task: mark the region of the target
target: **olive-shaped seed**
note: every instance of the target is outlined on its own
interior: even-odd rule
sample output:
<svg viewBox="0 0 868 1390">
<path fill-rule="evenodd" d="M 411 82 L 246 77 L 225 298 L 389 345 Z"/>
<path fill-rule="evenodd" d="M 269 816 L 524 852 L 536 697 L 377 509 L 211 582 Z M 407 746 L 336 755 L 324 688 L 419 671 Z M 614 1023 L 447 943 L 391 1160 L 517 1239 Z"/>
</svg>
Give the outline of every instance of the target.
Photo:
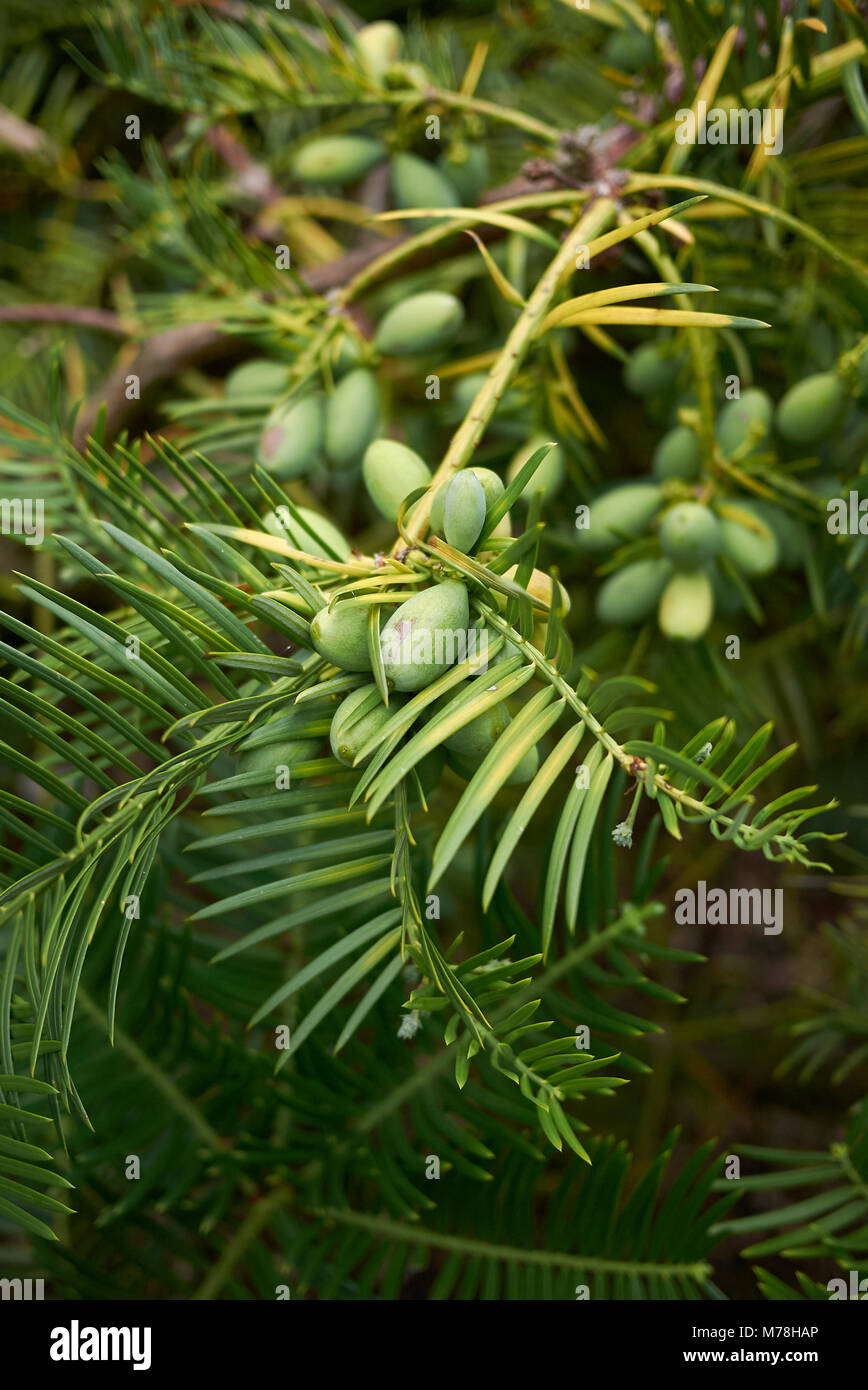
<svg viewBox="0 0 868 1390">
<path fill-rule="evenodd" d="M 840 379 L 831 371 L 810 376 L 792 387 L 779 402 L 774 422 L 780 435 L 792 445 L 809 445 L 818 442 L 838 425 L 842 419 L 847 393 Z"/>
<path fill-rule="evenodd" d="M 707 507 L 697 502 L 687 501 L 674 506 L 665 513 L 661 521 L 659 535 L 663 554 L 678 569 L 695 569 L 713 559 L 719 551 L 722 539 L 720 525 L 714 513 Z"/>
<path fill-rule="evenodd" d="M 395 705 L 402 703 L 398 699 L 389 708 L 384 704 L 376 685 L 372 683 L 358 688 L 345 697 L 335 712 L 330 729 L 330 746 L 335 757 L 344 764 L 352 767 L 359 752 L 368 739 L 384 725 L 395 711 Z M 359 714 L 360 706 L 369 706 L 363 713 Z"/>
<path fill-rule="evenodd" d="M 672 640 L 695 641 L 705 633 L 712 619 L 714 608 L 713 589 L 708 573 L 704 570 L 677 572 L 669 581 L 662 594 L 658 611 L 658 621 L 662 634 Z"/>
<path fill-rule="evenodd" d="M 655 611 L 664 588 L 673 574 L 673 568 L 667 559 L 646 559 L 629 564 L 608 577 L 599 590 L 596 599 L 596 612 L 600 621 L 609 624 L 629 624 L 642 621 Z"/>
<path fill-rule="evenodd" d="M 390 21 L 376 21 L 362 27 L 355 35 L 355 43 L 362 63 L 366 70 L 375 80 L 379 80 L 390 66 L 400 58 L 403 50 L 403 36 L 397 25 Z"/>
<path fill-rule="evenodd" d="M 243 400 L 249 397 L 263 397 L 272 399 L 287 389 L 289 377 L 288 365 L 271 359 L 262 358 L 251 360 L 241 364 L 227 375 L 224 385 L 225 398 L 229 400 Z"/>
<path fill-rule="evenodd" d="M 325 404 L 322 394 L 317 392 L 300 399 L 278 404 L 267 417 L 257 451 L 257 463 L 280 477 L 291 478 L 304 474 L 318 456 L 323 443 L 325 428 Z"/>
<path fill-rule="evenodd" d="M 532 599 L 534 608 L 547 614 L 551 610 L 553 599 L 553 587 L 551 577 L 545 572 L 535 568 L 525 586 L 526 590 Z M 565 615 L 570 611 L 571 603 L 568 593 L 562 584 L 558 583 L 557 598 L 560 614 Z M 504 572 L 503 578 L 515 582 L 519 565 L 513 565 Z M 504 603 L 506 597 L 498 594 L 498 601 Z"/>
<path fill-rule="evenodd" d="M 474 467 L 468 471 L 473 473 L 481 485 L 486 499 L 486 512 L 504 494 L 504 485 L 500 477 L 491 470 L 483 467 Z M 431 507 L 429 519 L 430 530 L 443 534 L 444 522 L 444 511 L 446 494 L 451 480 L 442 484 L 435 494 Z M 501 522 L 495 530 L 496 534 L 512 534 L 500 530 Z"/>
<path fill-rule="evenodd" d="M 523 785 L 531 781 L 539 768 L 539 753 L 538 746 L 534 745 L 525 753 L 506 779 L 505 785 Z"/>
<path fill-rule="evenodd" d="M 398 607 L 381 630 L 380 639 L 385 675 L 398 691 L 417 690 L 430 683 L 458 660 L 465 659 L 468 652 L 469 603 L 466 588 L 457 581 L 447 580 L 415 594 Z"/>
<path fill-rule="evenodd" d="M 443 741 L 443 745 L 448 751 L 470 759 L 480 760 L 487 753 L 507 727 L 511 720 L 505 701 L 477 716 Z M 448 705 L 454 698 L 455 691 L 451 691 L 434 703 L 432 712 L 437 713 Z"/>
<path fill-rule="evenodd" d="M 778 544 L 773 531 L 753 502 L 740 500 L 736 505 L 727 505 L 727 513 L 720 516 L 723 553 L 747 576 L 757 578 L 769 573 L 775 568 L 779 557 Z"/>
<path fill-rule="evenodd" d="M 310 627 L 311 640 L 317 652 L 334 665 L 349 671 L 366 671 L 371 669 L 367 638 L 369 606 L 344 601 L 336 604 L 331 610 L 323 608 L 312 619 Z"/>
<path fill-rule="evenodd" d="M 488 185 L 490 176 L 490 161 L 487 148 L 481 143 L 462 144 L 454 147 L 442 155 L 438 161 L 438 166 L 458 193 L 461 203 L 465 206 L 472 205 Z"/>
<path fill-rule="evenodd" d="M 632 393 L 643 396 L 665 392 L 671 387 L 679 373 L 682 363 L 682 355 L 650 342 L 639 347 L 630 356 L 625 366 L 624 373 L 625 384 Z"/>
<path fill-rule="evenodd" d="M 259 781 L 241 789 L 245 795 L 252 797 L 262 797 L 275 788 L 282 768 L 292 769 L 301 763 L 309 761 L 316 757 L 320 746 L 320 740 L 316 739 L 284 740 L 254 748 L 240 755 L 237 772 L 247 774 L 258 773 Z"/>
<path fill-rule="evenodd" d="M 402 357 L 439 349 L 451 343 L 460 331 L 464 320 L 464 311 L 461 302 L 452 294 L 441 291 L 428 291 L 404 299 L 387 312 L 379 324 L 375 338 L 375 345 L 382 353 Z"/>
<path fill-rule="evenodd" d="M 523 489 L 521 495 L 528 502 L 535 492 L 542 492 L 543 502 L 548 502 L 556 496 L 563 482 L 565 470 L 562 448 L 556 444 L 548 453 L 536 469 L 530 480 Z M 507 482 L 512 483 L 524 465 L 539 448 L 553 442 L 542 434 L 535 434 L 528 443 L 522 446 L 512 457 L 507 470 Z"/>
<path fill-rule="evenodd" d="M 464 552 L 470 551 L 481 533 L 486 517 L 486 497 L 481 483 L 473 471 L 467 470 L 455 475 L 448 484 L 444 501 L 444 530 L 447 543 Z"/>
<path fill-rule="evenodd" d="M 368 446 L 376 436 L 379 428 L 379 405 L 376 379 L 372 373 L 363 368 L 356 368 L 342 378 L 328 400 L 325 417 L 325 447 L 328 458 L 338 469 L 352 468 L 362 457 Z"/>
<path fill-rule="evenodd" d="M 265 530 L 276 537 L 285 540 L 295 549 L 317 558 L 349 560 L 352 552 L 349 543 L 336 526 L 313 509 L 302 507 L 295 508 L 306 526 L 295 519 L 287 506 L 281 504 L 274 511 L 267 513 L 263 520 Z"/>
<path fill-rule="evenodd" d="M 695 431 L 687 426 L 677 425 L 666 434 L 659 442 L 653 456 L 652 467 L 653 476 L 660 481 L 675 479 L 694 482 L 699 476 L 701 471 L 701 452 L 698 438 Z"/>
<path fill-rule="evenodd" d="M 723 454 L 729 458 L 747 439 L 750 431 L 757 436 L 756 448 L 770 432 L 774 407 L 771 399 L 766 392 L 758 388 L 748 388 L 736 399 L 726 402 L 719 414 L 716 424 L 717 439 Z"/>
<path fill-rule="evenodd" d="M 589 508 L 586 527 L 577 530 L 577 542 L 584 550 L 601 551 L 613 548 L 626 539 L 632 539 L 645 529 L 662 504 L 664 492 L 658 484 L 644 482 L 615 485 L 592 502 Z"/>
<path fill-rule="evenodd" d="M 292 170 L 295 176 L 303 181 L 324 183 L 343 184 L 357 182 L 386 157 L 386 148 L 379 140 L 359 135 L 348 134 L 315 138 L 304 145 L 295 155 L 292 162 Z"/>
<path fill-rule="evenodd" d="M 408 494 L 419 487 L 427 486 L 431 479 L 430 469 L 421 457 L 406 445 L 390 439 L 376 439 L 368 447 L 363 458 L 362 469 L 364 479 L 369 495 L 380 513 L 390 521 L 396 521 L 401 503 Z"/>
<path fill-rule="evenodd" d="M 634 74 L 647 66 L 655 60 L 655 45 L 650 35 L 643 32 L 633 25 L 627 25 L 610 32 L 602 51 L 606 63 L 624 73 Z"/>
<path fill-rule="evenodd" d="M 435 165 L 410 154 L 403 153 L 393 156 L 390 168 L 392 192 L 395 205 L 398 209 L 460 207 L 460 199 L 454 186 L 442 171 Z M 421 231 L 437 225 L 442 219 L 427 218 L 423 219 L 410 219 L 412 228 Z"/>
</svg>

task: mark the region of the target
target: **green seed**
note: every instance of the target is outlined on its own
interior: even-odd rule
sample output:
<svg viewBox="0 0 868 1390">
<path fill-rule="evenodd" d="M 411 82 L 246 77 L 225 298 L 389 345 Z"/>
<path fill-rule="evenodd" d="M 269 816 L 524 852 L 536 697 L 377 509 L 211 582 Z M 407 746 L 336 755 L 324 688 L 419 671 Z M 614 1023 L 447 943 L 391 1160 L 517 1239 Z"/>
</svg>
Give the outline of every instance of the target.
<svg viewBox="0 0 868 1390">
<path fill-rule="evenodd" d="M 280 478 L 293 478 L 305 473 L 317 458 L 323 443 L 325 423 L 324 398 L 320 393 L 314 393 L 301 399 L 279 404 L 272 410 L 265 423 L 257 452 L 257 462 Z"/>
<path fill-rule="evenodd" d="M 358 181 L 385 158 L 387 153 L 385 146 L 379 140 L 359 135 L 334 135 L 311 140 L 296 154 L 292 162 L 292 170 L 295 176 L 304 181 L 323 183 L 346 184 Z"/>
<path fill-rule="evenodd" d="M 381 648 L 386 676 L 398 691 L 417 690 L 428 684 L 466 654 L 469 608 L 467 590 L 458 581 L 445 581 L 413 595 L 394 612 L 381 631 Z"/>
<path fill-rule="evenodd" d="M 701 452 L 698 438 L 694 430 L 686 426 L 678 425 L 667 433 L 660 441 L 653 455 L 652 470 L 653 476 L 660 481 L 675 479 L 694 482 L 699 476 L 701 471 Z"/>
<path fill-rule="evenodd" d="M 330 732 L 330 743 L 333 754 L 342 763 L 352 766 L 358 753 L 366 741 L 384 725 L 395 711 L 395 707 L 400 701 L 388 707 L 383 703 L 376 685 L 368 684 L 353 691 L 341 702 L 334 714 Z M 371 703 L 372 694 L 376 696 L 376 701 L 368 711 L 358 716 L 358 711 L 363 702 Z"/>
<path fill-rule="evenodd" d="M 655 60 L 655 46 L 652 38 L 631 24 L 617 29 L 609 35 L 604 46 L 603 55 L 606 63 L 624 73 L 635 73 L 646 67 Z"/>
<path fill-rule="evenodd" d="M 401 301 L 388 311 L 380 323 L 375 338 L 375 345 L 383 353 L 400 357 L 413 355 L 441 348 L 451 343 L 461 329 L 464 319 L 464 311 L 461 302 L 452 294 L 440 291 L 430 291 L 411 296 Z"/>
<path fill-rule="evenodd" d="M 242 789 L 245 795 L 252 797 L 260 797 L 275 789 L 280 769 L 287 768 L 291 771 L 296 765 L 315 759 L 320 747 L 320 740 L 316 739 L 288 740 L 257 747 L 241 755 L 238 764 L 238 773 L 259 773 L 259 782 Z"/>
<path fill-rule="evenodd" d="M 477 143 L 469 144 L 461 143 L 445 153 L 438 161 L 438 166 L 457 191 L 462 205 L 466 206 L 474 204 L 479 196 L 488 185 L 490 177 L 490 162 L 488 152 L 485 146 Z"/>
<path fill-rule="evenodd" d="M 676 573 L 668 582 L 661 597 L 658 613 L 658 620 L 661 631 L 666 637 L 674 640 L 695 641 L 705 633 L 711 621 L 714 609 L 713 590 L 708 573 L 704 570 Z"/>
<path fill-rule="evenodd" d="M 471 470 L 466 470 L 455 475 L 447 486 L 444 502 L 444 530 L 448 544 L 466 553 L 472 549 L 482 530 L 486 514 L 486 497 L 481 482 Z"/>
<path fill-rule="evenodd" d="M 810 376 L 790 389 L 778 404 L 775 420 L 777 430 L 785 440 L 796 445 L 808 445 L 816 443 L 841 423 L 847 394 L 842 382 L 834 373 L 826 372 Z"/>
<path fill-rule="evenodd" d="M 542 492 L 543 502 L 552 501 L 557 494 L 563 482 L 565 470 L 562 448 L 556 444 L 545 457 L 523 490 L 521 496 L 529 501 L 534 493 Z M 523 466 L 538 449 L 552 441 L 542 434 L 535 434 L 527 444 L 523 446 L 515 453 L 508 466 L 507 473 L 507 482 L 512 483 Z"/>
<path fill-rule="evenodd" d="M 431 479 L 431 472 L 422 458 L 406 445 L 389 439 L 377 439 L 370 444 L 365 453 L 362 466 L 363 476 L 369 495 L 380 513 L 390 521 L 396 520 L 401 502 L 414 489 L 427 485 Z"/>
<path fill-rule="evenodd" d="M 599 551 L 613 548 L 623 540 L 638 536 L 646 527 L 663 502 L 663 491 L 658 485 L 650 483 L 628 483 L 615 486 L 591 503 L 586 527 L 578 530 L 577 539 L 580 546 L 586 550 Z"/>
<path fill-rule="evenodd" d="M 307 525 L 316 534 L 313 535 L 293 517 L 287 506 L 281 505 L 274 511 L 267 513 L 262 522 L 267 532 L 281 539 L 286 539 L 292 547 L 309 555 L 325 559 L 350 559 L 352 551 L 349 543 L 339 530 L 328 520 L 311 508 L 297 507 L 297 511 Z"/>
<path fill-rule="evenodd" d="M 596 613 L 601 622 L 614 625 L 641 622 L 655 610 L 663 590 L 673 573 L 672 565 L 666 560 L 650 559 L 632 563 L 608 577 L 598 592 L 596 600 Z"/>
<path fill-rule="evenodd" d="M 472 720 L 444 741 L 443 745 L 448 751 L 469 759 L 479 760 L 484 757 L 511 721 L 505 702 L 486 711 Z M 451 691 L 434 703 L 433 712 L 438 712 L 449 704 L 454 698 L 455 692 Z"/>
<path fill-rule="evenodd" d="M 683 357 L 650 342 L 633 351 L 625 366 L 624 373 L 625 386 L 633 393 L 642 396 L 664 392 L 672 386 L 680 370 Z"/>
<path fill-rule="evenodd" d="M 355 42 L 363 65 L 371 77 L 378 81 L 391 65 L 399 60 L 403 50 L 403 36 L 397 25 L 390 21 L 378 21 L 366 25 L 355 34 Z"/>
<path fill-rule="evenodd" d="M 243 400 L 248 397 L 260 397 L 273 398 L 288 389 L 288 365 L 265 358 L 249 360 L 235 368 L 226 378 L 224 385 L 225 397 L 230 400 Z"/>
<path fill-rule="evenodd" d="M 397 209 L 460 207 L 460 200 L 454 186 L 437 166 L 410 154 L 402 153 L 394 156 L 391 162 L 391 182 L 393 199 Z M 442 219 L 410 219 L 413 230 L 423 231 L 437 225 Z"/>
<path fill-rule="evenodd" d="M 663 554 L 676 568 L 689 570 L 697 568 L 716 557 L 721 545 L 721 531 L 717 518 L 711 510 L 699 503 L 687 501 L 676 505 L 666 512 L 661 522 L 659 535 Z"/>
<path fill-rule="evenodd" d="M 537 746 L 533 746 L 523 755 L 519 762 L 507 778 L 504 785 L 523 785 L 531 781 L 539 768 L 539 751 Z"/>
<path fill-rule="evenodd" d="M 349 671 L 369 671 L 371 667 L 367 639 L 369 607 L 345 601 L 336 604 L 333 609 L 323 608 L 313 618 L 310 628 L 311 639 L 317 652 L 334 665 Z"/>
<path fill-rule="evenodd" d="M 504 485 L 499 476 L 490 470 L 482 467 L 475 467 L 469 470 L 480 482 L 486 501 L 486 512 L 502 495 L 505 490 Z M 432 531 L 443 534 L 444 522 L 444 511 L 446 495 L 451 480 L 440 486 L 434 496 L 429 517 L 429 524 Z M 500 534 L 500 525 L 494 533 Z"/>
<path fill-rule="evenodd" d="M 761 445 L 771 426 L 773 411 L 773 403 L 767 393 L 758 388 L 747 388 L 739 398 L 727 402 L 722 408 L 717 419 L 716 431 L 719 444 L 724 456 L 729 457 L 745 442 L 752 427 L 754 434 L 758 433 L 757 445 Z"/>
<path fill-rule="evenodd" d="M 325 448 L 329 459 L 337 468 L 348 469 L 358 463 L 379 430 L 379 409 L 376 377 L 365 369 L 359 368 L 352 371 L 341 380 L 328 400 L 325 417 Z"/>
<path fill-rule="evenodd" d="M 727 505 L 727 513 L 738 513 L 738 519 L 733 515 L 721 515 L 722 551 L 747 577 L 761 577 L 774 569 L 779 559 L 778 545 L 774 532 L 752 502 L 739 500 L 736 506 Z"/>
<path fill-rule="evenodd" d="M 780 564 L 786 569 L 800 569 L 804 563 L 808 544 L 808 536 L 803 522 L 775 503 L 763 500 L 752 501 L 752 506 L 756 513 L 770 528 L 775 536 L 778 546 Z"/>
</svg>

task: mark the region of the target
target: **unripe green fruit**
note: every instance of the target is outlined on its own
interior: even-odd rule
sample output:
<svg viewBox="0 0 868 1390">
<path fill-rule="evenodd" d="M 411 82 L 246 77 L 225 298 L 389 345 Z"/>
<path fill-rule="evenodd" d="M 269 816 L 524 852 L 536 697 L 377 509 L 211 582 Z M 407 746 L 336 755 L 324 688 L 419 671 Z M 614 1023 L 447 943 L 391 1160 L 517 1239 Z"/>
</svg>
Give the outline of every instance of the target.
<svg viewBox="0 0 868 1390">
<path fill-rule="evenodd" d="M 333 609 L 323 608 L 312 619 L 310 629 L 311 640 L 317 652 L 334 665 L 349 671 L 367 671 L 371 669 L 367 638 L 369 607 L 365 605 L 355 605 L 345 601 L 336 604 Z"/>
<path fill-rule="evenodd" d="M 550 574 L 535 568 L 524 586 L 533 603 L 534 608 L 547 616 L 554 600 L 557 604 L 558 610 L 563 617 L 570 612 L 571 601 L 565 587 L 559 581 L 555 592 Z M 504 571 L 503 578 L 516 583 L 519 565 L 515 564 Z M 505 607 L 507 601 L 504 595 L 497 594 L 498 605 Z"/>
<path fill-rule="evenodd" d="M 355 34 L 355 41 L 363 66 L 374 79 L 380 79 L 387 69 L 400 58 L 403 50 L 403 36 L 397 25 L 390 21 L 378 21 L 366 25 Z"/>
<path fill-rule="evenodd" d="M 467 591 L 461 583 L 449 580 L 415 594 L 398 607 L 381 630 L 381 647 L 386 677 L 398 691 L 416 690 L 431 683 L 461 656 L 466 646 L 469 620 L 469 607 Z"/>
<path fill-rule="evenodd" d="M 531 781 L 539 768 L 539 751 L 537 746 L 533 746 L 524 754 L 516 766 L 506 779 L 505 785 L 523 785 Z"/>
<path fill-rule="evenodd" d="M 376 436 L 379 426 L 379 407 L 376 378 L 367 369 L 359 368 L 350 372 L 339 382 L 327 403 L 325 417 L 325 448 L 329 459 L 337 468 L 350 468 L 360 460 L 368 446 Z"/>
<path fill-rule="evenodd" d="M 396 521 L 402 500 L 415 489 L 427 485 L 431 479 L 431 472 L 422 458 L 406 445 L 389 439 L 377 439 L 370 444 L 365 453 L 362 466 L 363 476 L 369 495 L 380 513 L 390 521 Z"/>
<path fill-rule="evenodd" d="M 660 486 L 650 483 L 625 483 L 613 487 L 590 504 L 587 526 L 576 533 L 579 546 L 587 550 L 600 551 L 613 548 L 624 539 L 637 536 L 645 529 L 662 504 L 663 492 Z"/>
<path fill-rule="evenodd" d="M 368 684 L 353 691 L 341 702 L 334 714 L 330 732 L 330 746 L 335 757 L 341 762 L 349 766 L 353 765 L 356 757 L 366 741 L 384 725 L 395 711 L 394 707 L 388 707 L 383 703 L 375 684 Z M 372 692 L 377 695 L 377 702 L 370 711 L 357 718 L 358 708 L 371 696 Z"/>
<path fill-rule="evenodd" d="M 229 400 L 243 400 L 248 397 L 262 396 L 272 399 L 286 390 L 289 377 L 287 365 L 267 358 L 249 360 L 235 368 L 226 378 L 224 385 L 225 397 Z"/>
<path fill-rule="evenodd" d="M 676 505 L 667 511 L 661 521 L 659 535 L 663 554 L 676 568 L 689 570 L 697 568 L 714 558 L 720 549 L 722 539 L 719 522 L 712 511 L 698 502 L 687 501 Z"/>
<path fill-rule="evenodd" d="M 359 365 L 362 355 L 361 348 L 357 341 L 346 333 L 337 342 L 332 345 L 332 354 L 330 360 L 331 370 L 335 378 L 340 378 Z"/>
<path fill-rule="evenodd" d="M 557 494 L 563 482 L 565 471 L 563 453 L 559 445 L 555 445 L 544 458 L 523 490 L 521 496 L 529 501 L 534 493 L 542 492 L 543 502 L 552 501 Z M 513 456 L 507 468 L 507 482 L 512 483 L 524 465 L 539 448 L 551 442 L 544 434 L 535 434 L 528 443 L 522 446 Z"/>
<path fill-rule="evenodd" d="M 482 467 L 475 467 L 466 471 L 472 473 L 478 480 L 485 496 L 486 504 L 486 512 L 503 494 L 505 490 L 502 480 L 490 470 Z M 429 526 L 432 531 L 443 534 L 445 511 L 444 513 L 446 494 L 452 480 L 442 484 L 435 494 L 429 516 Z M 501 531 L 502 521 L 495 530 L 495 534 L 512 534 L 508 531 Z"/>
<path fill-rule="evenodd" d="M 394 203 L 398 209 L 460 207 L 460 200 L 454 186 L 438 167 L 410 154 L 402 153 L 394 156 L 391 162 L 391 183 Z M 426 230 L 438 224 L 438 219 L 410 219 L 414 230 Z"/>
<path fill-rule="evenodd" d="M 777 504 L 763 500 L 757 500 L 751 503 L 755 511 L 773 532 L 778 545 L 779 562 L 786 570 L 799 568 L 804 564 L 808 543 L 808 536 L 803 522 Z"/>
<path fill-rule="evenodd" d="M 238 772 L 246 774 L 255 773 L 260 774 L 260 782 L 241 789 L 246 796 L 260 797 L 268 794 L 269 790 L 274 789 L 279 768 L 286 767 L 291 770 L 299 764 L 314 759 L 319 751 L 320 739 L 289 740 L 257 747 L 241 755 L 238 764 Z"/>
<path fill-rule="evenodd" d="M 313 509 L 302 507 L 295 509 L 315 534 L 313 535 L 293 517 L 287 506 L 281 505 L 274 511 L 267 513 L 263 520 L 264 529 L 275 537 L 286 540 L 295 549 L 323 559 L 350 559 L 352 551 L 348 541 L 332 523 Z"/>
<path fill-rule="evenodd" d="M 747 577 L 760 577 L 775 569 L 779 556 L 778 544 L 774 532 L 752 502 L 739 500 L 736 506 L 727 505 L 727 511 L 738 512 L 742 518 L 741 521 L 730 515 L 721 515 L 722 551 Z"/>
<path fill-rule="evenodd" d="M 398 303 L 385 314 L 378 327 L 374 344 L 383 353 L 400 357 L 413 355 L 441 348 L 452 342 L 461 329 L 464 319 L 464 311 L 461 302 L 452 294 L 441 291 L 430 291 L 411 296 Z"/>
<path fill-rule="evenodd" d="M 304 181 L 321 183 L 346 184 L 358 181 L 384 159 L 387 153 L 385 146 L 378 140 L 364 136 L 348 134 L 321 137 L 311 140 L 298 151 L 292 162 L 292 170 L 295 176 Z"/>
<path fill-rule="evenodd" d="M 817 442 L 840 423 L 847 397 L 846 391 L 841 381 L 834 373 L 826 372 L 810 376 L 790 389 L 778 404 L 775 420 L 776 428 L 783 438 L 794 445 L 809 445 Z"/>
<path fill-rule="evenodd" d="M 483 144 L 473 143 L 446 152 L 438 161 L 438 166 L 457 191 L 461 203 L 465 206 L 473 204 L 488 185 L 490 174 L 490 162 L 487 148 Z M 459 154 L 465 155 L 462 159 L 457 158 Z"/>
<path fill-rule="evenodd" d="M 484 757 L 512 720 L 504 702 L 486 711 L 472 720 L 444 741 L 443 746 L 450 752 L 478 762 Z M 454 698 L 454 691 L 442 697 L 434 704 L 433 711 L 438 712 Z"/>
<path fill-rule="evenodd" d="M 455 475 L 448 484 L 444 501 L 444 531 L 448 544 L 466 553 L 470 551 L 482 531 L 486 514 L 486 497 L 481 483 L 472 471 L 466 470 Z"/>
<path fill-rule="evenodd" d="M 266 420 L 257 451 L 257 462 L 280 478 L 291 478 L 304 474 L 317 457 L 323 442 L 325 426 L 325 406 L 323 396 L 317 392 L 275 407 Z"/>
<path fill-rule="evenodd" d="M 624 368 L 624 382 L 628 389 L 635 394 L 642 396 L 664 392 L 670 388 L 679 373 L 682 361 L 681 357 L 653 343 L 648 343 L 641 346 L 632 353 Z"/>
<path fill-rule="evenodd" d="M 446 762 L 446 753 L 440 744 L 416 764 L 415 768 L 425 799 L 429 798 L 440 783 Z"/>
<path fill-rule="evenodd" d="M 636 73 L 654 61 L 655 55 L 655 46 L 651 37 L 631 24 L 611 33 L 607 39 L 603 51 L 603 56 L 606 63 L 624 73 Z"/>
<path fill-rule="evenodd" d="M 672 565 L 666 560 L 650 559 L 635 562 L 609 576 L 599 590 L 596 600 L 596 612 L 600 621 L 609 624 L 628 624 L 642 621 L 655 610 L 663 590 L 673 573 Z"/>
<path fill-rule="evenodd" d="M 670 579 L 661 596 L 658 614 L 658 620 L 661 631 L 667 638 L 674 640 L 695 641 L 704 634 L 712 619 L 714 608 L 713 589 L 708 573 L 704 570 L 677 573 Z"/>
<path fill-rule="evenodd" d="M 730 457 L 746 440 L 751 426 L 762 426 L 762 434 L 758 442 L 762 443 L 764 438 L 770 431 L 774 406 L 768 394 L 759 388 L 747 388 L 739 398 L 726 402 L 719 414 L 716 425 L 716 433 L 721 450 L 726 457 Z"/>
<path fill-rule="evenodd" d="M 653 476 L 660 481 L 675 479 L 694 482 L 701 474 L 701 451 L 698 438 L 694 430 L 686 426 L 678 425 L 669 431 L 660 441 L 653 455 L 652 470 Z"/>
</svg>

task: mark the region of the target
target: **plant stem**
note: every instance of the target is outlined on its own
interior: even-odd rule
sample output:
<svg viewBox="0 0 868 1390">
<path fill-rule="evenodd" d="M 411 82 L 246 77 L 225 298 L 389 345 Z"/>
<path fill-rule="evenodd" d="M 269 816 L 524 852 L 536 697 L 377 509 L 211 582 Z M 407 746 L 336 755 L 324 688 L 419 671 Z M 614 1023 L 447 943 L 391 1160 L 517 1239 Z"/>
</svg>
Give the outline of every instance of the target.
<svg viewBox="0 0 868 1390">
<path fill-rule="evenodd" d="M 421 498 L 405 533 L 411 540 L 422 535 L 427 525 L 431 504 L 439 487 L 469 463 L 500 400 L 514 378 L 531 346 L 538 328 L 549 308 L 559 285 L 574 265 L 578 250 L 601 231 L 614 215 L 615 207 L 611 199 L 599 199 L 587 208 L 579 221 L 566 238 L 540 279 L 510 333 L 504 346 L 466 416 L 454 435 L 426 495 Z M 406 541 L 400 538 L 394 549 L 402 549 Z"/>
<path fill-rule="evenodd" d="M 384 1217 L 372 1216 L 348 1210 L 325 1208 L 312 1213 L 320 1218 L 371 1231 L 384 1239 L 394 1238 L 408 1243 L 425 1245 L 473 1257 L 544 1267 L 568 1268 L 626 1275 L 647 1275 L 657 1277 L 686 1277 L 702 1283 L 711 1273 L 711 1266 L 703 1261 L 668 1264 L 634 1261 L 622 1261 L 562 1252 L 514 1247 L 427 1230 L 418 1226 L 396 1222 Z"/>
</svg>

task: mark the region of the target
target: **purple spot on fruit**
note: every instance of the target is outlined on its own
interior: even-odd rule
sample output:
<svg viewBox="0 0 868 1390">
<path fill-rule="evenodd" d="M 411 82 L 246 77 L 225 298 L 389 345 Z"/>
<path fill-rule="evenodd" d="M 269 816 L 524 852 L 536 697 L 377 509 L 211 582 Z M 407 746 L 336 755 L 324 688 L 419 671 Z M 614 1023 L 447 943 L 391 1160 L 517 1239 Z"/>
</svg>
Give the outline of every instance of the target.
<svg viewBox="0 0 868 1390">
<path fill-rule="evenodd" d="M 271 457 L 278 449 L 282 441 L 284 432 L 282 426 L 276 425 L 266 430 L 263 436 L 261 448 L 263 453 L 266 457 Z"/>
</svg>

